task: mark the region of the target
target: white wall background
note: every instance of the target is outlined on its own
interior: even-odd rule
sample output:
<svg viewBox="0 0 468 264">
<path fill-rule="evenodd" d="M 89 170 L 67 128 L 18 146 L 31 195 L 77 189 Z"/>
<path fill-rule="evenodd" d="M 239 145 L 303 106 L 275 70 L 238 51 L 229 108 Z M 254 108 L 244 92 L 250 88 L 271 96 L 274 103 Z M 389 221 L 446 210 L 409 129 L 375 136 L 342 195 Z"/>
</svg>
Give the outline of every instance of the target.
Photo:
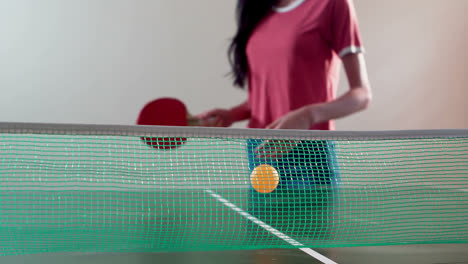
<svg viewBox="0 0 468 264">
<path fill-rule="evenodd" d="M 367 130 L 372 129 L 413 129 L 468 128 L 468 23 L 468 18 L 465 13 L 468 8 L 468 1 L 464 0 L 355 0 L 364 39 L 366 44 L 368 65 L 375 96 L 372 108 L 366 112 L 338 122 L 339 129 Z M 342 82 L 343 87 L 347 82 Z"/>
<path fill-rule="evenodd" d="M 164 96 L 174 96 L 186 101 L 192 112 L 199 112 L 215 106 L 225 107 L 238 103 L 246 97 L 245 93 L 231 87 L 230 80 L 224 76 L 229 70 L 225 53 L 229 38 L 234 30 L 233 16 L 235 0 L 164 1 L 160 0 L 0 0 L 0 121 L 119 124 L 133 124 L 142 105 L 153 98 Z M 368 63 L 375 99 L 372 107 L 367 112 L 338 121 L 338 129 L 355 130 L 459 128 L 468 128 L 468 122 L 466 102 L 468 98 L 468 71 L 466 67 L 468 59 L 468 19 L 465 15 L 468 5 L 467 0 L 355 0 L 366 45 Z M 341 91 L 347 86 L 344 78 Z"/>
</svg>

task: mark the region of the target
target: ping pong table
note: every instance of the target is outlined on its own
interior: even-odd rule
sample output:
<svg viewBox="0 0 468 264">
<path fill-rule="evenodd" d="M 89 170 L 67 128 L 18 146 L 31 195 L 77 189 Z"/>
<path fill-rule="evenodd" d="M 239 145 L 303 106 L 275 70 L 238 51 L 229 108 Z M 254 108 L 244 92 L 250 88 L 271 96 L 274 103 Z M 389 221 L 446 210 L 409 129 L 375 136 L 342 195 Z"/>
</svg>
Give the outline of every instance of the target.
<svg viewBox="0 0 468 264">
<path fill-rule="evenodd" d="M 155 152 L 140 143 L 140 132 L 131 132 L 136 128 L 115 129 L 126 136 L 114 136 L 105 129 L 105 136 L 87 136 L 95 130 L 85 127 L 56 135 L 47 130 L 38 130 L 37 134 L 12 133 L 6 124 L 7 133 L 3 137 L 3 180 L 0 186 L 0 238 L 1 263 L 11 264 L 15 263 L 81 263 L 115 264 L 126 263 L 320 263 L 403 264 L 407 263 L 454 264 L 468 263 L 468 247 L 466 243 L 468 228 L 467 140 L 464 132 L 462 138 L 441 137 L 413 139 L 395 137 L 387 141 L 366 140 L 350 141 L 345 136 L 339 150 L 342 185 L 332 187 L 321 185 L 300 189 L 277 190 L 269 196 L 253 193 L 249 183 L 244 139 L 196 139 L 181 152 L 167 153 Z"/>
<path fill-rule="evenodd" d="M 197 264 L 276 264 L 307 264 L 323 263 L 299 250 L 287 249 L 269 249 L 265 250 L 197 252 L 173 253 L 119 254 L 56 255 L 52 256 L 43 255 L 25 256 L 9 256 L 0 258 L 0 262 L 6 264 L 15 264 L 19 263 L 30 264 L 85 264 L 89 263 L 104 264 L 122 264 L 126 263 L 139 264 L 167 263 L 180 264 L 192 263 Z M 321 249 L 315 250 L 331 260 L 327 263 L 352 264 L 455 264 L 463 264 L 468 263 L 468 245 L 462 244 L 452 244 L 448 245 L 418 245 L 398 246 Z"/>
<path fill-rule="evenodd" d="M 54 253 L 0 257 L 0 263 L 10 264 L 17 263 L 51 264 L 65 263 L 69 264 L 80 263 L 116 264 L 125 263 L 141 264 L 152 263 L 173 263 L 177 264 L 194 263 L 206 264 L 215 263 L 231 264 L 229 263 L 262 264 L 273 263 L 277 264 L 286 263 L 299 263 L 352 264 L 356 263 L 363 264 L 377 263 L 381 264 L 392 263 L 404 264 L 409 263 L 416 264 L 420 263 L 437 264 L 457 264 L 468 263 L 468 244 L 415 245 L 360 247 L 347 247 L 308 249 L 304 250 L 296 249 L 288 249 L 232 250 L 143 253 L 75 253 L 72 249 L 82 241 L 84 246 L 100 248 L 99 240 L 93 241 L 94 237 L 102 239 L 103 231 L 97 225 L 89 225 L 90 232 L 77 237 L 68 230 L 42 230 L 48 234 L 58 238 L 69 235 L 70 241 L 55 245 L 58 250 Z M 246 229 L 233 229 L 232 225 L 226 226 L 224 230 L 220 230 L 220 235 L 225 231 L 225 238 L 235 234 L 254 232 L 254 239 L 266 238 L 272 231 L 261 224 L 267 225 L 259 220 L 253 221 L 252 216 L 235 205 L 236 201 L 241 204 L 248 198 L 244 196 L 238 197 L 239 192 L 231 192 L 216 196 L 214 190 L 205 194 L 199 190 L 198 197 L 206 195 L 212 198 L 210 208 L 231 221 L 240 223 Z M 186 223 L 173 233 L 184 232 L 186 245 L 194 245 L 192 239 L 198 239 L 196 233 L 191 236 L 186 232 L 198 232 L 203 235 L 203 229 L 191 230 L 185 220 L 189 217 L 201 217 L 208 213 L 208 209 L 204 210 L 198 206 L 197 200 L 193 200 L 193 196 L 187 196 L 187 203 L 181 205 L 174 215 L 167 215 L 167 212 L 157 211 L 157 215 L 164 213 L 167 223 L 163 224 L 159 223 L 161 227 Z M 159 233 L 153 233 L 154 237 L 147 240 L 140 238 L 149 234 L 135 230 L 135 243 L 153 242 L 159 239 L 168 244 L 170 240 L 162 228 Z M 148 200 L 148 193 L 139 194 L 134 192 L 130 198 L 136 201 Z M 96 221 L 100 207 L 96 206 L 89 213 Z M 296 221 L 285 213 L 284 218 L 275 219 L 272 223 L 280 223 L 274 221 Z M 182 197 L 179 192 L 162 194 L 158 193 L 152 194 L 157 197 L 161 195 Z M 61 192 L 62 200 L 69 195 L 81 195 L 77 192 Z M 277 199 L 276 203 L 270 205 L 269 209 L 281 208 Z M 119 208 L 118 204 L 112 205 L 107 201 L 106 208 Z M 120 239 L 117 230 L 111 230 L 116 240 Z M 41 229 L 34 232 L 26 232 L 30 235 L 41 234 Z M 99 196 L 106 196 L 105 192 L 100 191 L 93 194 Z M 110 246 L 121 242 L 112 242 L 105 240 Z M 233 244 L 239 246 L 240 241 L 233 240 Z M 276 244 L 281 239 L 273 236 Z M 35 204 L 30 204 L 29 209 L 35 208 Z M 300 213 L 299 207 L 295 207 L 296 213 Z M 243 239 L 252 239 L 246 234 Z M 230 241 L 219 241 L 225 245 Z M 86 217 L 78 220 L 87 222 Z M 199 198 L 202 202 L 207 203 L 207 200 Z M 86 252 L 92 252 L 92 248 L 88 248 Z M 39 243 L 40 239 L 31 238 Z M 204 217 L 197 220 L 203 222 Z M 70 253 L 66 252 L 66 248 L 70 249 Z M 130 211 L 127 216 L 135 213 Z M 52 197 L 57 195 L 51 192 Z M 229 200 L 221 197 L 230 197 Z M 366 234 L 360 234 L 365 238 Z"/>
</svg>

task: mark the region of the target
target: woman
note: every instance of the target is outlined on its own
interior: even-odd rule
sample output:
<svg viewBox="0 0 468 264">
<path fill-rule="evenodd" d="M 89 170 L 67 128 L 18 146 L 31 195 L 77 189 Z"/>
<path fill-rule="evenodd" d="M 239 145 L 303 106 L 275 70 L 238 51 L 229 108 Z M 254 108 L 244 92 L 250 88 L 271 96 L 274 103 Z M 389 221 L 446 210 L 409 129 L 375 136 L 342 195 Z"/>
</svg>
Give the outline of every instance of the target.
<svg viewBox="0 0 468 264">
<path fill-rule="evenodd" d="M 209 120 L 220 126 L 228 127 L 234 123 L 249 119 L 249 128 L 331 130 L 335 128 L 333 120 L 347 116 L 367 108 L 371 100 L 371 95 L 357 20 L 352 0 L 276 0 L 265 1 L 239 0 L 237 9 L 238 29 L 229 49 L 235 86 L 242 87 L 248 82 L 249 99 L 230 109 L 215 109 L 200 116 L 204 119 Z M 344 66 L 349 84 L 349 91 L 340 97 L 336 98 L 339 76 L 340 58 Z"/>
<path fill-rule="evenodd" d="M 332 130 L 336 128 L 333 119 L 342 118 L 363 110 L 370 106 L 371 94 L 357 19 L 352 0 L 239 0 L 237 6 L 238 29 L 229 49 L 234 84 L 240 88 L 248 85 L 248 100 L 230 109 L 215 109 L 199 116 L 205 120 L 211 120 L 205 124 L 227 127 L 234 123 L 249 119 L 248 128 Z M 250 140 L 248 144 L 251 169 L 258 165 L 266 162 L 276 167 L 281 175 L 280 188 L 299 188 L 304 186 L 328 184 L 338 178 L 333 151 L 333 143 L 324 141 L 312 141 L 291 144 L 285 148 L 272 147 L 272 142 L 263 143 L 259 140 Z M 341 63 L 343 63 L 349 84 L 349 90 L 340 97 L 336 97 Z M 282 157 L 278 159 L 278 148 Z"/>
<path fill-rule="evenodd" d="M 345 117 L 365 109 L 370 105 L 371 94 L 357 19 L 352 0 L 239 0 L 237 6 L 238 31 L 232 41 L 229 52 L 235 86 L 243 87 L 248 83 L 248 100 L 230 109 L 215 109 L 199 116 L 210 125 L 227 127 L 237 122 L 249 119 L 248 128 L 335 130 L 334 119 Z M 343 62 L 349 85 L 349 91 L 336 99 L 340 70 L 340 62 Z M 257 152 L 268 147 L 263 146 Z"/>
</svg>

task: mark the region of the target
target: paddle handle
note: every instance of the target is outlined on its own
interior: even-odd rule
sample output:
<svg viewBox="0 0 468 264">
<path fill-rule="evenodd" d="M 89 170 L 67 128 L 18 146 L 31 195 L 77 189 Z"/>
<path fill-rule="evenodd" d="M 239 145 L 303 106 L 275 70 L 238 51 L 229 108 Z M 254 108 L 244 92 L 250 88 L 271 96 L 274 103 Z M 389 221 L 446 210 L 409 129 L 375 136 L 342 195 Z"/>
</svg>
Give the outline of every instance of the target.
<svg viewBox="0 0 468 264">
<path fill-rule="evenodd" d="M 188 114 L 187 119 L 188 126 L 201 126 L 202 124 L 202 120 L 196 117 L 189 115 Z"/>
<path fill-rule="evenodd" d="M 202 126 L 203 121 L 199 118 L 193 116 L 189 114 L 187 116 L 187 122 L 188 126 Z M 215 118 L 209 118 L 208 121 L 208 123 L 212 123 L 209 121 L 211 121 Z"/>
</svg>

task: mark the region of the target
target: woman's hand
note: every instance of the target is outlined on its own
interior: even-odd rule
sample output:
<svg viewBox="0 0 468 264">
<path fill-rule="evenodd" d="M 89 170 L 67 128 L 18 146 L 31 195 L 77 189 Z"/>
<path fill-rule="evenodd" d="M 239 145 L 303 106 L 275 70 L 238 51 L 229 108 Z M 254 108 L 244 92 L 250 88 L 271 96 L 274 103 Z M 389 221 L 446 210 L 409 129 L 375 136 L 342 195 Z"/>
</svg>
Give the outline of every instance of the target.
<svg viewBox="0 0 468 264">
<path fill-rule="evenodd" d="M 230 127 L 233 123 L 245 120 L 250 118 L 250 111 L 249 106 L 247 101 L 244 102 L 230 109 L 215 109 L 201 114 L 196 117 L 202 120 L 202 126 L 217 127 Z"/>
<path fill-rule="evenodd" d="M 306 130 L 313 126 L 316 123 L 314 121 L 317 114 L 317 108 L 314 107 L 314 105 L 310 105 L 291 112 L 285 115 L 267 126 L 267 129 L 295 129 Z M 280 158 L 285 155 L 286 155 L 291 151 L 298 145 L 299 141 L 295 140 L 266 140 L 260 145 L 255 149 L 256 157 L 260 159 L 273 158 Z"/>
<path fill-rule="evenodd" d="M 260 144 L 254 151 L 255 155 L 257 159 L 263 159 L 280 158 L 286 155 L 296 147 L 297 147 L 300 141 L 298 140 L 266 140 Z"/>
<path fill-rule="evenodd" d="M 234 120 L 231 114 L 231 111 L 226 109 L 215 109 L 204 113 L 203 113 L 197 116 L 198 118 L 202 120 L 202 124 L 200 125 L 207 127 L 227 127 L 231 126 L 234 122 Z"/>
<path fill-rule="evenodd" d="M 315 114 L 316 116 L 314 105 L 310 105 L 291 112 L 290 112 L 272 123 L 265 128 L 270 129 L 295 129 L 306 130 L 311 128 L 315 123 Z"/>
</svg>

